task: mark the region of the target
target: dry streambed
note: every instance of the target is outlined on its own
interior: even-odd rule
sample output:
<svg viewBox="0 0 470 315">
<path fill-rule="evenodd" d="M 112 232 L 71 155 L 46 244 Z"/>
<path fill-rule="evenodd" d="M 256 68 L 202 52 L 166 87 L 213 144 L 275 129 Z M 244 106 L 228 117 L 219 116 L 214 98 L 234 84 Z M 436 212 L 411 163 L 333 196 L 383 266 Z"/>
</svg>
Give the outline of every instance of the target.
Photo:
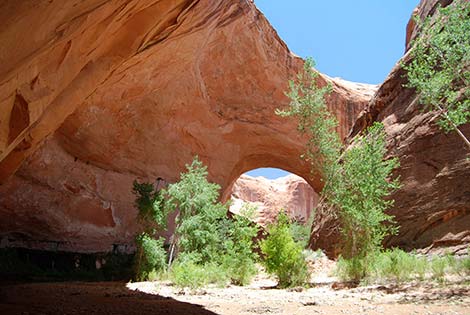
<svg viewBox="0 0 470 315">
<path fill-rule="evenodd" d="M 419 283 L 413 282 L 396 285 L 380 285 L 352 288 L 337 282 L 335 278 L 328 276 L 335 263 L 325 259 L 313 266 L 314 274 L 311 288 L 275 289 L 276 282 L 264 274 L 258 275 L 250 285 L 245 287 L 231 286 L 222 288 L 210 287 L 193 291 L 178 288 L 165 281 L 128 283 L 116 282 L 100 282 L 96 283 L 76 282 L 17 284 L 0 283 L 0 314 L 150 314 L 154 315 L 165 314 L 180 315 L 205 314 L 209 315 L 262 314 L 379 314 L 470 315 L 470 278 L 451 278 L 445 285 L 431 281 Z"/>
<path fill-rule="evenodd" d="M 131 283 L 126 286 L 130 289 L 172 298 L 181 301 L 201 305 L 205 308 L 217 314 L 385 314 L 470 314 L 470 286 L 468 280 L 460 279 L 445 285 L 432 282 L 381 286 L 380 285 L 352 288 L 333 289 L 335 283 L 334 278 L 322 277 L 315 279 L 317 284 L 307 289 L 275 289 L 275 282 L 264 275 L 260 275 L 249 286 L 243 287 L 231 286 L 224 288 L 210 287 L 194 291 L 178 289 L 167 282 L 151 282 Z"/>
</svg>

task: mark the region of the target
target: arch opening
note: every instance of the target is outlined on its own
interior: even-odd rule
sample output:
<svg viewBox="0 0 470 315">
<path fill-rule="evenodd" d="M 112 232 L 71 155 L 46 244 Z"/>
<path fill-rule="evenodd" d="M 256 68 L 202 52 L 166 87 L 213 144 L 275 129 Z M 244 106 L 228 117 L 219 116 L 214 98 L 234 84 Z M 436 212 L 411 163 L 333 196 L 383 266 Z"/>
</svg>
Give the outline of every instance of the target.
<svg viewBox="0 0 470 315">
<path fill-rule="evenodd" d="M 310 183 L 300 176 L 280 168 L 264 167 L 249 170 L 240 175 L 233 183 L 230 190 L 230 199 L 231 201 L 230 212 L 237 214 L 241 212 L 244 206 L 250 205 L 254 207 L 254 220 L 264 227 L 268 224 L 274 222 L 281 210 L 285 211 L 288 216 L 293 220 L 301 224 L 304 224 L 311 221 L 314 214 L 314 210 L 319 201 L 319 196 Z"/>
</svg>

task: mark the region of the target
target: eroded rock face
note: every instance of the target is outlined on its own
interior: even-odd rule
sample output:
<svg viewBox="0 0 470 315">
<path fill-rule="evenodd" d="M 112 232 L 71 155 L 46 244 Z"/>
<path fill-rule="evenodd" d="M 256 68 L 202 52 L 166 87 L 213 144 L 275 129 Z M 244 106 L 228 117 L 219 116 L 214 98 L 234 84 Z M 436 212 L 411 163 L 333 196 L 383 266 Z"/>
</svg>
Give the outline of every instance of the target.
<svg viewBox="0 0 470 315">
<path fill-rule="evenodd" d="M 242 175 L 234 184 L 231 198 L 232 204 L 229 210 L 234 213 L 239 213 L 244 204 L 247 203 L 256 206 L 256 222 L 264 226 L 275 221 L 280 210 L 284 210 L 290 217 L 300 222 L 307 222 L 318 202 L 318 195 L 304 179 L 298 176 L 292 174 L 274 180 L 270 180 L 263 177 L 253 177 L 246 175 Z"/>
<path fill-rule="evenodd" d="M 0 211 L 0 233 L 6 242 L 22 242 L 33 248 L 37 244 L 59 244 L 61 249 L 86 251 L 111 250 L 114 244 L 130 244 L 136 229 L 131 183 L 134 178 L 151 181 L 159 177 L 173 183 L 196 154 L 208 165 L 211 180 L 221 185 L 223 200 L 229 199 L 232 183 L 244 172 L 259 167 L 278 167 L 303 176 L 316 191 L 321 189 L 320 172 L 311 177 L 309 165 L 298 158 L 303 151 L 305 140 L 298 135 L 295 121 L 277 117 L 273 110 L 287 106 L 288 102 L 284 94 L 288 82 L 302 66 L 302 60 L 292 54 L 253 3 L 244 0 L 196 1 L 119 0 L 115 1 L 88 0 L 84 1 L 5 1 L 0 4 L 2 27 L 0 34 Z M 339 133 L 345 137 L 356 117 L 376 90 L 374 86 L 355 84 L 320 76 L 318 84 L 332 82 L 334 89 L 327 104 L 340 120 Z"/>
<path fill-rule="evenodd" d="M 375 121 L 382 121 L 386 129 L 389 155 L 399 157 L 400 166 L 395 175 L 400 177 L 402 187 L 390 197 L 396 201 L 389 213 L 394 215 L 400 229 L 398 234 L 386 240 L 386 246 L 400 246 L 406 248 L 421 248 L 431 246 L 456 246 L 454 250 L 465 250 L 470 242 L 468 236 L 470 232 L 470 162 L 468 150 L 455 132 L 445 133 L 436 124 L 437 112 L 423 112 L 416 99 L 415 91 L 402 87 L 405 82 L 405 72 L 398 63 L 355 123 L 350 138 Z M 331 210 L 317 211 L 316 224 L 312 233 L 311 244 L 313 248 L 323 248 L 332 256 L 338 253 L 340 242 L 338 223 L 331 215 Z M 437 4 L 447 5 L 450 1 L 423 0 L 414 14 L 424 17 L 434 12 Z M 416 35 L 415 24 L 409 24 L 407 37 L 411 38 Z M 470 124 L 461 127 L 464 134 L 470 136 Z M 403 63 L 410 60 L 407 53 L 402 59 Z"/>
</svg>

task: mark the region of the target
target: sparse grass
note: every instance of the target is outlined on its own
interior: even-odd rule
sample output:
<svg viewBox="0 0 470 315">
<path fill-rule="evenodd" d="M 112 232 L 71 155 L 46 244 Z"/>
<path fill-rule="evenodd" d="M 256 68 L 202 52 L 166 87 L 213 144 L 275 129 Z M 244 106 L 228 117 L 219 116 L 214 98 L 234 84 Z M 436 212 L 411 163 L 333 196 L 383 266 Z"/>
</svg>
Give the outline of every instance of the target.
<svg viewBox="0 0 470 315">
<path fill-rule="evenodd" d="M 442 256 L 435 256 L 429 259 L 427 257 L 405 252 L 396 248 L 369 255 L 365 258 L 344 259 L 340 257 L 334 274 L 344 281 L 359 280 L 365 283 L 381 283 L 392 282 L 401 283 L 406 281 L 415 280 L 423 281 L 426 280 L 435 280 L 441 283 L 445 282 L 448 276 L 457 274 L 462 275 L 470 274 L 470 256 L 463 258 L 457 258 L 449 254 Z"/>
</svg>

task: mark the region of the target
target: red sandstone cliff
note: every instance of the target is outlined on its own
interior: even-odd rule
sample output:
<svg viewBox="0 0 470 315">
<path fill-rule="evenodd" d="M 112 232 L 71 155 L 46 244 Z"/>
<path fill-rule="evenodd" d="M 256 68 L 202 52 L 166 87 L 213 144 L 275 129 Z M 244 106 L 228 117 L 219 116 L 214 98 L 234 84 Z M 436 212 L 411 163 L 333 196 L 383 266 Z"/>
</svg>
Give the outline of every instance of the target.
<svg viewBox="0 0 470 315">
<path fill-rule="evenodd" d="M 406 82 L 404 70 L 400 67 L 400 62 L 408 62 L 410 58 L 407 53 L 393 69 L 365 109 L 360 115 L 351 132 L 350 138 L 375 121 L 383 122 L 386 129 L 389 155 L 399 157 L 400 166 L 395 175 L 400 177 L 402 187 L 390 197 L 396 201 L 389 213 L 394 215 L 400 229 L 398 235 L 389 238 L 385 244 L 389 246 L 400 246 L 406 248 L 421 248 L 431 246 L 456 246 L 455 250 L 465 251 L 470 242 L 470 166 L 469 154 L 461 139 L 454 133 L 445 133 L 436 124 L 436 113 L 422 111 L 420 106 L 416 101 L 416 94 L 414 90 L 402 87 Z M 330 212 L 325 209 L 318 211 L 315 220 L 316 224 L 312 232 L 311 243 L 312 248 L 322 248 L 332 255 L 338 252 L 340 246 L 338 224 Z M 448 5 L 452 1 L 422 0 L 415 13 L 423 18 L 435 12 L 437 4 Z M 417 35 L 415 23 L 411 20 L 407 29 L 407 48 L 410 49 L 409 41 Z M 461 129 L 465 134 L 470 136 L 470 125 L 466 124 Z"/>
<path fill-rule="evenodd" d="M 254 204 L 257 208 L 256 215 L 256 221 L 264 226 L 274 221 L 282 208 L 292 218 L 305 222 L 309 219 L 312 212 L 318 203 L 318 195 L 305 180 L 298 176 L 291 174 L 291 175 L 272 180 L 267 179 L 263 177 L 254 177 L 243 175 L 234 183 L 232 194 L 232 204 L 230 208 L 231 212 L 238 213 L 243 205 L 246 203 Z"/>
</svg>

